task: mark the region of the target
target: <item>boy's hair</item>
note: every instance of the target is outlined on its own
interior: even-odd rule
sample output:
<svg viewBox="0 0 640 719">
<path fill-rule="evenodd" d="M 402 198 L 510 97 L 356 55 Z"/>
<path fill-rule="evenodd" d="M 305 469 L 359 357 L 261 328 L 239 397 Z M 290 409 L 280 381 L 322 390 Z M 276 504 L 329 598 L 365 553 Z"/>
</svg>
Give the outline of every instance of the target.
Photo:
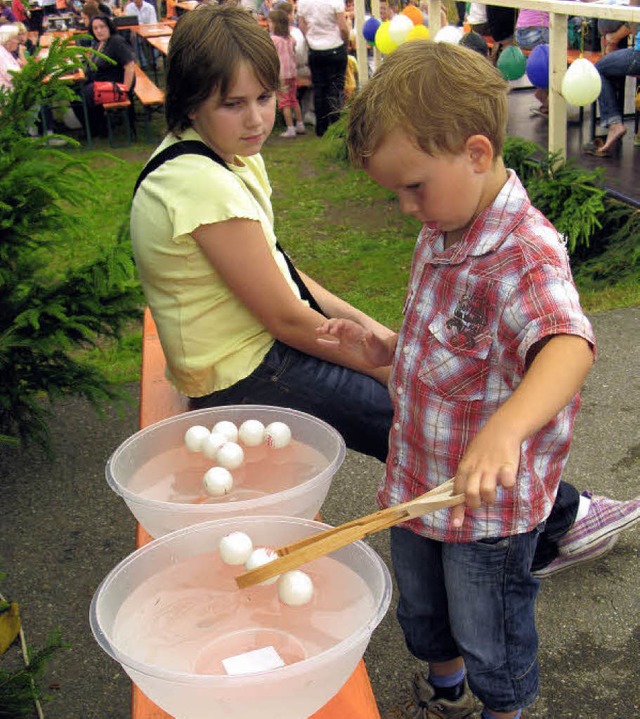
<svg viewBox="0 0 640 719">
<path fill-rule="evenodd" d="M 268 18 L 272 25 L 274 34 L 281 37 L 289 37 L 290 33 L 289 24 L 289 17 L 285 12 L 279 9 L 270 11 Z"/>
<path fill-rule="evenodd" d="M 170 42 L 167 63 L 165 114 L 168 130 L 176 135 L 192 125 L 189 116 L 214 92 L 219 92 L 221 99 L 225 98 L 235 80 L 240 64 L 245 61 L 251 66 L 258 80 L 268 92 L 279 88 L 279 59 L 274 45 L 266 29 L 262 28 L 249 12 L 239 7 L 228 5 L 215 6 L 204 4 L 182 16 L 176 25 Z"/>
<path fill-rule="evenodd" d="M 506 132 L 508 84 L 487 60 L 474 51 L 444 42 L 411 41 L 404 44 L 387 57 L 371 79 L 353 101 L 348 122 L 348 142 L 350 159 L 356 167 L 364 168 L 385 137 L 394 129 L 403 129 L 416 140 L 419 147 L 429 155 L 461 152 L 467 139 L 473 135 L 484 135 L 491 141 L 496 158 L 501 155 Z"/>
</svg>

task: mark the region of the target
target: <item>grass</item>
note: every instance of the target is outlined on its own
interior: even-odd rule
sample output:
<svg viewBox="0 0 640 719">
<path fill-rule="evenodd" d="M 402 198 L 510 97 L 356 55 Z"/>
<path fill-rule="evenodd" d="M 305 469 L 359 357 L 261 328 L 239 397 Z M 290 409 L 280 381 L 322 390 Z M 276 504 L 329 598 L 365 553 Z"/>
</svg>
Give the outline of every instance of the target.
<svg viewBox="0 0 640 719">
<path fill-rule="evenodd" d="M 332 291 L 387 325 L 397 329 L 401 322 L 401 313 L 414 245 L 419 228 L 417 220 L 401 215 L 396 197 L 372 182 L 364 173 L 353 171 L 328 160 L 322 155 L 322 142 L 310 135 L 293 142 L 272 138 L 263 149 L 273 190 L 273 203 L 277 235 L 298 267 Z M 82 262 L 89 258 L 101 243 L 110 242 L 127 220 L 133 184 L 153 148 L 138 142 L 126 149 L 111 150 L 105 146 L 103 150 L 118 157 L 110 159 L 99 151 L 86 154 L 102 192 L 83 207 L 69 207 L 69 212 L 79 215 L 84 228 L 82 240 L 71 243 L 60 237 L 52 264 Z M 89 352 L 88 359 L 97 364 L 117 382 L 134 382 L 139 378 L 141 329 L 133 326 L 123 340 Z M 579 287 L 585 312 L 591 313 L 640 304 L 640 288 L 637 278 L 599 287 Z"/>
</svg>

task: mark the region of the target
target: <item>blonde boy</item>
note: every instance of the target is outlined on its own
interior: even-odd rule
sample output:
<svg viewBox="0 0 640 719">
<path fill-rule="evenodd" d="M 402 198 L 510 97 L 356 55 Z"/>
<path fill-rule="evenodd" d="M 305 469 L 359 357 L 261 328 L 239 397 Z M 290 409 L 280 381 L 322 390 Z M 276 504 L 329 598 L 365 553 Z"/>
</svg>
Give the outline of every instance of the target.
<svg viewBox="0 0 640 719">
<path fill-rule="evenodd" d="M 537 635 L 533 611 L 539 583 L 531 574 L 531 563 L 539 532 L 551 508 L 568 452 L 573 421 L 579 405 L 578 391 L 593 362 L 594 335 L 580 307 L 564 246 L 554 228 L 531 204 L 515 173 L 506 169 L 501 156 L 507 121 L 507 85 L 496 70 L 476 52 L 445 43 L 411 42 L 393 52 L 353 102 L 348 137 L 352 160 L 383 186 L 396 192 L 402 209 L 425 223 L 416 246 L 406 299 L 404 324 L 398 336 L 381 338 L 350 321 L 329 320 L 319 329 L 325 340 L 359 348 L 370 366 L 393 364 L 389 387 L 394 406 L 386 477 L 377 497 L 382 507 L 405 501 L 454 477 L 456 490 L 466 494 L 466 505 L 424 516 L 391 531 L 392 557 L 400 594 L 398 616 L 410 652 L 429 663 L 429 673 L 414 678 L 414 701 L 389 715 L 394 717 L 463 719 L 474 712 L 473 692 L 483 705 L 483 719 L 512 719 L 536 698 L 538 684 Z"/>
</svg>

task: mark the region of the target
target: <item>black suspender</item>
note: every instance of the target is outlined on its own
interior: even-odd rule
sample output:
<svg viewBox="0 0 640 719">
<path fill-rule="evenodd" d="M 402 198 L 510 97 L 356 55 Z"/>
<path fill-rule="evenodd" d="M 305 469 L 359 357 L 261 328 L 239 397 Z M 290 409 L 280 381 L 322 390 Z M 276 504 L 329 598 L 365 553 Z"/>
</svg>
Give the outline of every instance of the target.
<svg viewBox="0 0 640 719">
<path fill-rule="evenodd" d="M 146 177 L 168 161 L 185 154 L 193 154 L 205 156 L 225 168 L 229 169 L 225 161 L 205 144 L 198 141 L 191 140 L 177 142 L 166 148 L 152 158 L 143 169 L 136 181 L 133 194 L 135 195 L 139 187 Z M 288 267 L 292 279 L 298 288 L 302 298 L 308 302 L 311 308 L 323 315 L 326 316 L 303 281 L 289 257 L 277 241 L 276 246 L 283 256 Z"/>
</svg>

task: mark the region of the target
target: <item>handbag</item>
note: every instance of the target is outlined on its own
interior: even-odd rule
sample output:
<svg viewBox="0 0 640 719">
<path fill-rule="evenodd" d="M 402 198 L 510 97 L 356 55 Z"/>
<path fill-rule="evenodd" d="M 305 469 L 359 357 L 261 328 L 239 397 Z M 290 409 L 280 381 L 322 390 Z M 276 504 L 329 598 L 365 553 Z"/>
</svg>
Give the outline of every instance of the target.
<svg viewBox="0 0 640 719">
<path fill-rule="evenodd" d="M 97 81 L 93 83 L 93 90 L 94 104 L 99 105 L 122 102 L 128 99 L 128 89 L 126 85 L 122 83 L 111 82 L 107 81 Z"/>
</svg>

